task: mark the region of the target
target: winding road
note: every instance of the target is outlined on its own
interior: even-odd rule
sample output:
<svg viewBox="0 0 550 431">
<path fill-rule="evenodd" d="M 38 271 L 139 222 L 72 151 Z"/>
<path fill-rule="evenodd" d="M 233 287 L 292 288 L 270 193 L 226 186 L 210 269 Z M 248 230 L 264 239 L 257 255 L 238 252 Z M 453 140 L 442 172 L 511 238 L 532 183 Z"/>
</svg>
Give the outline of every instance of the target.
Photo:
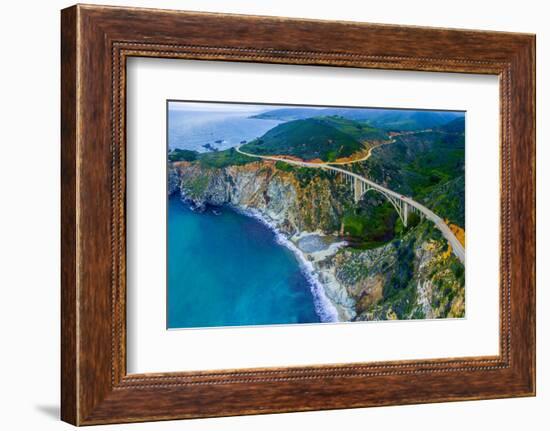
<svg viewBox="0 0 550 431">
<path fill-rule="evenodd" d="M 369 189 L 374 189 L 386 196 L 395 207 L 396 205 L 393 200 L 405 203 L 416 210 L 429 220 L 433 222 L 437 228 L 451 245 L 453 252 L 462 263 L 465 264 L 465 250 L 463 246 L 443 219 L 428 208 L 409 197 L 400 194 L 359 175 L 341 168 L 334 166 L 334 163 L 320 162 L 319 163 L 299 161 L 277 156 L 268 156 L 252 154 L 241 150 L 238 145 L 235 150 L 243 155 L 256 158 L 273 161 L 279 161 L 303 167 L 330 170 L 343 174 L 367 185 Z M 349 164 L 368 159 L 373 148 L 371 148 L 367 155 L 360 159 L 338 164 Z"/>
</svg>

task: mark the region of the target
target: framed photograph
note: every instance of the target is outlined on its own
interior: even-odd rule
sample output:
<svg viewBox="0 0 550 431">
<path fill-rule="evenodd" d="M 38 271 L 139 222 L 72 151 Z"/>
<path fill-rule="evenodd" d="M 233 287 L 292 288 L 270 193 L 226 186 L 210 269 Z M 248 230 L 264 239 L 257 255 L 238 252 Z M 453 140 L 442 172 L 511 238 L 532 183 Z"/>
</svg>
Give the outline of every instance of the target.
<svg viewBox="0 0 550 431">
<path fill-rule="evenodd" d="M 62 10 L 62 401 L 62 420 L 82 425 L 528 396 L 535 395 L 535 39 L 534 35 L 81 5 Z"/>
</svg>

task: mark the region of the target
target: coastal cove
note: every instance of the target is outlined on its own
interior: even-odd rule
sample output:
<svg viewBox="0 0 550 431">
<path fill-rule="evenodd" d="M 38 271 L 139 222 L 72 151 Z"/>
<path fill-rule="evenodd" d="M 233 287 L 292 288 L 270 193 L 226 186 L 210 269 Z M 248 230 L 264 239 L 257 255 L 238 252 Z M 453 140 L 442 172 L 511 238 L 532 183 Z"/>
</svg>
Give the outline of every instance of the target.
<svg viewBox="0 0 550 431">
<path fill-rule="evenodd" d="M 170 264 L 168 268 L 168 329 L 252 325 L 265 325 L 330 322 L 337 320 L 336 312 L 326 298 L 312 268 L 300 254 L 299 249 L 257 213 L 241 211 L 228 205 L 209 207 L 200 211 L 193 210 L 189 202 L 183 200 L 178 196 L 171 196 L 168 202 L 168 254 Z"/>
</svg>

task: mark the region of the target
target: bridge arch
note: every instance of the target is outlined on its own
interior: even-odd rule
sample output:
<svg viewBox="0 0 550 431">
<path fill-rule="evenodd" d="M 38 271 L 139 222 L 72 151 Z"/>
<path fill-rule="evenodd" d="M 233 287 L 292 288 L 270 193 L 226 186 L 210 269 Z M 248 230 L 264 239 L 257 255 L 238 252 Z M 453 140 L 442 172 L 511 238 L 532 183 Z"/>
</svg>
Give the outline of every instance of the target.
<svg viewBox="0 0 550 431">
<path fill-rule="evenodd" d="M 383 191 L 373 187 L 369 187 L 361 196 L 362 197 L 371 190 L 378 193 L 385 197 L 387 201 L 389 201 L 396 211 L 404 226 L 407 227 L 408 214 L 409 210 L 407 203 L 399 200 L 387 194 Z"/>
<path fill-rule="evenodd" d="M 389 201 L 396 211 L 404 226 L 407 227 L 408 215 L 410 211 L 415 209 L 409 206 L 407 202 L 387 192 L 381 188 L 374 186 L 362 178 L 350 172 L 346 172 L 345 170 L 337 168 L 336 169 L 331 166 L 327 166 L 326 168 L 344 176 L 345 181 L 349 183 L 353 193 L 355 202 L 358 203 L 365 194 L 371 190 L 373 190 L 384 196 Z"/>
</svg>

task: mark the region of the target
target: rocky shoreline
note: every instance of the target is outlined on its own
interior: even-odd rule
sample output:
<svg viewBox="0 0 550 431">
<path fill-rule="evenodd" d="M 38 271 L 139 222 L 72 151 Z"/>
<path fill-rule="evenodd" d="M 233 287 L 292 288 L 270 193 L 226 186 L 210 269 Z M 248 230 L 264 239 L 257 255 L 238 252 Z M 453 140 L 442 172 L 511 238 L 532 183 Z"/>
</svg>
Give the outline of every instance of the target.
<svg viewBox="0 0 550 431">
<path fill-rule="evenodd" d="M 169 171 L 169 194 L 178 194 L 180 198 L 189 202 L 195 210 L 201 211 L 208 205 L 228 205 L 233 209 L 258 220 L 268 227 L 275 233 L 278 243 L 292 251 L 300 265 L 302 271 L 309 281 L 317 312 L 322 322 L 349 321 L 355 317 L 354 302 L 345 289 L 334 276 L 335 269 L 326 261 L 347 243 L 336 238 L 320 250 L 307 252 L 300 247 L 300 240 L 309 235 L 326 236 L 322 231 L 305 231 L 298 229 L 300 224 L 292 215 L 292 205 L 287 206 L 283 203 L 295 201 L 296 191 L 271 176 L 260 176 L 271 185 L 265 190 L 258 186 L 257 177 L 249 174 L 252 170 L 241 167 L 232 167 L 223 169 L 223 178 L 210 176 L 208 184 L 200 194 L 191 186 L 196 178 L 196 167 L 191 164 L 183 163 L 178 168 L 174 167 Z M 254 163 L 271 167 L 271 163 Z M 227 184 L 237 186 L 228 189 Z M 243 178 L 249 180 L 243 185 Z M 283 194 L 286 198 L 282 199 Z"/>
<path fill-rule="evenodd" d="M 349 321 L 348 317 L 353 311 L 348 309 L 342 304 L 334 300 L 332 293 L 321 280 L 324 280 L 323 270 L 318 266 L 314 256 L 322 254 L 321 252 L 311 253 L 306 253 L 298 246 L 296 237 L 287 237 L 268 216 L 255 209 L 232 207 L 237 211 L 254 218 L 262 223 L 275 233 L 276 241 L 279 245 L 283 246 L 290 250 L 295 256 L 303 273 L 308 280 L 314 301 L 315 308 L 318 315 L 323 323 L 343 321 Z M 334 254 L 338 249 L 326 249 L 327 256 Z"/>
<path fill-rule="evenodd" d="M 303 232 L 288 238 L 268 216 L 255 209 L 226 205 L 232 210 L 253 218 L 257 220 L 273 231 L 278 244 L 288 249 L 294 254 L 302 272 L 307 279 L 314 299 L 314 304 L 317 314 L 323 323 L 350 321 L 356 315 L 353 308 L 354 303 L 349 296 L 345 294 L 345 288 L 335 279 L 334 270 L 330 265 L 324 265 L 320 263 L 332 256 L 342 247 L 348 244 L 344 241 L 333 242 L 321 250 L 310 252 L 304 251 L 299 245 L 299 240 L 307 236 L 324 235 L 319 232 Z M 206 206 L 213 204 L 205 202 L 198 202 L 181 194 L 180 198 L 188 204 L 193 211 L 203 212 L 209 210 Z M 217 210 L 212 209 L 213 213 Z"/>
<path fill-rule="evenodd" d="M 182 162 L 171 164 L 169 174 L 169 192 L 191 201 L 199 209 L 207 205 L 221 206 L 228 205 L 261 221 L 273 230 L 281 244 L 292 250 L 310 280 L 317 311 L 323 321 L 355 321 L 452 317 L 462 317 L 464 313 L 464 294 L 463 267 L 455 262 L 444 239 L 439 238 L 427 221 L 407 232 L 398 241 L 392 241 L 375 248 L 363 250 L 347 246 L 341 237 L 342 203 L 349 199 L 346 186 L 319 176 L 308 177 L 306 182 L 295 173 L 278 169 L 273 162 L 262 161 L 216 168 L 204 167 L 200 163 Z"/>
</svg>

